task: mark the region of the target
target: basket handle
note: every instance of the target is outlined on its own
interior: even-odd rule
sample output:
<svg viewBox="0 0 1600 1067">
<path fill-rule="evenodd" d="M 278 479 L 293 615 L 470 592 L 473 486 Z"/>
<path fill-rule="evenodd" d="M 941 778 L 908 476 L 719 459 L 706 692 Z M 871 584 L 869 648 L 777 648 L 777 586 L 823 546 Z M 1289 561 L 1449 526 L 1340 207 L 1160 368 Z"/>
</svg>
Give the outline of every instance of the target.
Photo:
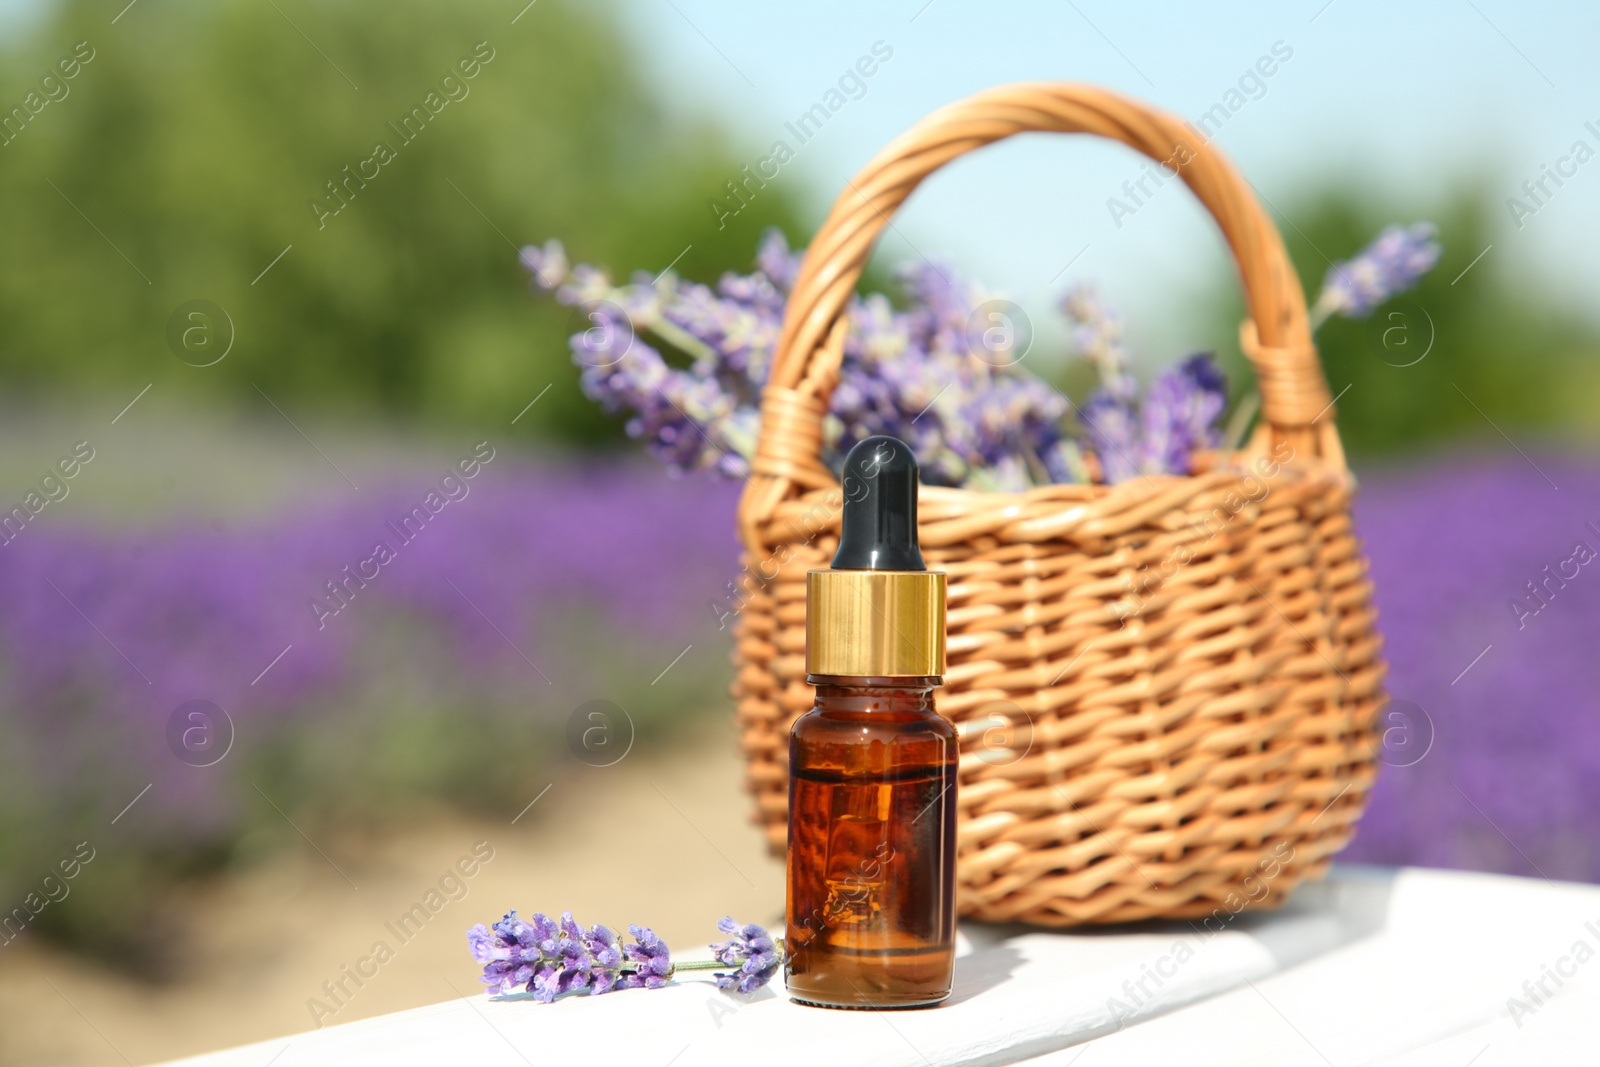
<svg viewBox="0 0 1600 1067">
<path fill-rule="evenodd" d="M 841 315 L 880 232 L 890 223 L 891 215 L 929 173 L 967 152 L 1021 132 L 1088 132 L 1124 143 L 1177 172 L 1216 220 L 1238 264 L 1250 315 L 1241 328 L 1241 343 L 1257 374 L 1264 421 L 1256 442 L 1282 438 L 1343 468 L 1343 455 L 1333 423 L 1329 392 L 1311 336 L 1304 297 L 1277 230 L 1242 177 L 1220 153 L 1180 119 L 1113 92 L 1083 84 L 1039 82 L 996 87 L 934 111 L 880 151 L 842 191 L 808 249 L 791 292 L 762 404 L 760 436 L 739 514 L 747 545 L 756 545 L 755 529 L 793 488 L 826 488 L 837 482 L 821 461 L 822 421 L 842 360 L 846 319 Z"/>
</svg>

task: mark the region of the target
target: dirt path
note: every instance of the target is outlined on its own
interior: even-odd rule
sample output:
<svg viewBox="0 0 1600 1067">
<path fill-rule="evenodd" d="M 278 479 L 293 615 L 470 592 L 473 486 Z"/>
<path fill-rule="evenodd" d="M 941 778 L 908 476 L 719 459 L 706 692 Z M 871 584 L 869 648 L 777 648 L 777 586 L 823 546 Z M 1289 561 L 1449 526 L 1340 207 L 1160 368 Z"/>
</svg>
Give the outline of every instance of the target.
<svg viewBox="0 0 1600 1067">
<path fill-rule="evenodd" d="M 674 947 L 695 948 L 717 937 L 714 924 L 724 913 L 769 924 L 782 919 L 782 863 L 766 855 L 740 784 L 741 767 L 727 720 L 713 715 L 671 749 L 656 755 L 636 754 L 607 769 L 578 768 L 555 781 L 529 781 L 530 809 L 489 823 L 439 815 L 375 841 L 318 842 L 332 862 L 307 846 L 202 891 L 192 903 L 198 957 L 192 974 L 172 986 L 150 987 L 33 942 L 0 949 L 0 1064 L 143 1064 L 354 1020 L 480 991 L 463 935 L 468 925 L 496 920 L 507 907 L 555 912 L 569 907 L 582 921 L 652 925 Z M 493 858 L 474 866 L 474 847 Z"/>
</svg>

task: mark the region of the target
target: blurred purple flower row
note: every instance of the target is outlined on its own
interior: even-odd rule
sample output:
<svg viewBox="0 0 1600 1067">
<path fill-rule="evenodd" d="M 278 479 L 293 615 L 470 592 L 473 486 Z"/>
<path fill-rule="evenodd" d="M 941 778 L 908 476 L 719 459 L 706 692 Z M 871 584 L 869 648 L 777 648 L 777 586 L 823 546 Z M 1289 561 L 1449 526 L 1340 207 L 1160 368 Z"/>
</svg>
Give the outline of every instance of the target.
<svg viewBox="0 0 1600 1067">
<path fill-rule="evenodd" d="M 353 693 L 381 703 L 390 684 L 430 686 L 406 697 L 447 710 L 482 702 L 501 708 L 507 746 L 543 724 L 561 723 L 579 700 L 608 692 L 596 672 L 637 673 L 646 685 L 690 641 L 696 650 L 663 685 L 701 656 L 723 657 L 709 601 L 720 599 L 735 556 L 731 522 L 738 487 L 702 479 L 668 481 L 659 471 L 600 466 L 518 469 L 508 456 L 485 471 L 322 630 L 307 605 L 346 564 L 368 555 L 387 522 L 410 508 L 431 482 L 322 501 L 274 521 L 221 532 L 201 523 L 130 535 L 35 524 L 0 552 L 0 797 L 0 829 L 13 836 L 77 817 L 101 827 L 149 783 L 153 788 L 116 826 L 117 839 L 164 848 L 225 835 L 238 815 L 234 801 L 261 803 L 238 778 L 240 751 L 210 769 L 185 766 L 166 747 L 167 718 L 183 701 L 213 699 L 232 716 L 242 750 L 286 732 L 335 738 L 350 710 L 332 698 Z M 1395 701 L 1385 713 L 1385 766 L 1346 859 L 1475 868 L 1600 882 L 1600 849 L 1590 825 L 1600 806 L 1600 679 L 1589 647 L 1600 624 L 1600 465 L 1536 456 L 1539 471 L 1518 456 L 1458 459 L 1368 476 L 1356 503 L 1357 527 L 1370 556 Z M 611 641 L 662 650 L 647 664 L 570 634 L 587 612 Z M 402 624 L 424 628 L 393 644 L 386 628 Z M 334 766 L 359 767 L 360 753 L 338 750 Z"/>
<path fill-rule="evenodd" d="M 1537 468 L 1518 454 L 1502 458 L 1468 455 L 1365 477 L 1356 504 L 1357 530 L 1370 554 L 1380 626 L 1391 668 L 1386 686 L 1393 700 L 1382 719 L 1385 764 L 1346 859 L 1476 869 L 1600 883 L 1600 839 L 1592 830 L 1600 804 L 1600 670 L 1592 648 L 1600 618 L 1600 465 L 1536 455 Z"/>
<path fill-rule="evenodd" d="M 699 632 L 718 628 L 709 604 L 720 599 L 735 563 L 734 486 L 701 481 L 685 485 L 649 468 L 595 464 L 531 468 L 505 456 L 472 479 L 467 497 L 451 502 L 406 544 L 390 528 L 424 498 L 436 477 L 420 473 L 414 485 L 327 499 L 258 525 L 223 531 L 201 523 L 132 534 L 35 525 L 0 550 L 0 694 L 0 795 L 12 788 L 37 811 L 78 812 L 101 807 L 107 819 L 148 782 L 154 786 L 118 832 L 178 837 L 225 831 L 234 816 L 240 750 L 215 768 L 188 767 L 169 750 L 168 719 L 180 703 L 212 700 L 229 715 L 242 750 L 291 734 L 330 737 L 347 728 L 358 702 L 370 720 L 422 709 L 498 710 L 523 746 L 536 729 L 559 728 L 576 704 L 591 697 L 615 698 L 619 679 L 638 677 L 640 690 L 692 640 L 720 674 L 722 657 Z M 371 556 L 376 541 L 389 542 L 396 554 L 365 586 L 346 581 L 346 569 Z M 335 605 L 328 582 L 341 589 L 346 605 L 321 619 L 311 604 Z M 627 662 L 643 648 L 651 660 Z"/>
</svg>

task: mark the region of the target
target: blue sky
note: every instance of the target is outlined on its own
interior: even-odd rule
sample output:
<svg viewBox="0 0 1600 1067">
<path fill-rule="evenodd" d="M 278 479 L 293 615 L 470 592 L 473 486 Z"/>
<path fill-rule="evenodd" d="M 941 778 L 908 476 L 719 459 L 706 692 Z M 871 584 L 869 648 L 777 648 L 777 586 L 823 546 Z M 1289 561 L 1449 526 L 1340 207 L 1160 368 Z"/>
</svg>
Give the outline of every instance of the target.
<svg viewBox="0 0 1600 1067">
<path fill-rule="evenodd" d="M 717 114 L 753 163 L 876 41 L 893 48 L 893 56 L 780 174 L 822 212 L 836 191 L 884 143 L 931 109 L 980 89 L 1013 80 L 1058 79 L 1098 82 L 1194 119 L 1219 100 L 1278 41 L 1294 53 L 1222 130 L 1216 141 L 1272 202 L 1290 211 L 1295 192 L 1317 182 L 1342 182 L 1424 204 L 1431 192 L 1470 178 L 1486 178 L 1502 201 L 1582 138 L 1599 150 L 1600 88 L 1593 48 L 1600 43 L 1600 5 L 1514 3 L 1509 0 L 1332 0 L 1259 3 L 964 2 L 960 0 L 897 0 L 893 3 L 730 3 L 711 0 L 619 0 L 619 10 L 664 98 L 685 111 Z M 1214 230 L 1184 191 L 1170 186 L 1118 229 L 1105 204 L 1140 163 L 1130 151 L 1077 138 L 1025 138 L 969 156 L 931 178 L 905 208 L 882 252 L 894 262 L 920 254 L 950 258 L 1047 319 L 1051 295 L 1075 279 L 1096 281 L 1125 313 L 1133 336 L 1163 362 L 1174 347 L 1200 343 L 1174 315 L 1229 268 Z M 1493 247 L 1476 269 L 1538 275 L 1580 307 L 1590 308 L 1600 272 L 1600 159 L 1584 166 L 1518 231 L 1507 211 Z"/>
</svg>

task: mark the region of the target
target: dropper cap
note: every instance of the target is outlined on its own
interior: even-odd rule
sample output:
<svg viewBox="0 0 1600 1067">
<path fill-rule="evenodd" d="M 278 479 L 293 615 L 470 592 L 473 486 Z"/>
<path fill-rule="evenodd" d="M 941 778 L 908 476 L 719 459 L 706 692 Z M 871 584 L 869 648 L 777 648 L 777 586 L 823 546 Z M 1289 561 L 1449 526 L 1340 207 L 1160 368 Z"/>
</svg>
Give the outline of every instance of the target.
<svg viewBox="0 0 1600 1067">
<path fill-rule="evenodd" d="M 919 467 L 911 450 L 902 440 L 889 436 L 874 436 L 855 444 L 845 460 L 842 486 L 844 498 L 841 539 L 831 565 L 834 569 L 923 571 L 927 570 L 919 548 L 916 523 Z"/>
<path fill-rule="evenodd" d="M 918 468 L 913 451 L 901 440 L 888 436 L 874 436 L 857 443 L 846 457 L 842 474 L 841 539 L 830 568 L 807 572 L 807 672 L 814 675 L 886 678 L 943 676 L 945 663 L 946 574 L 927 570 L 917 539 Z"/>
</svg>

